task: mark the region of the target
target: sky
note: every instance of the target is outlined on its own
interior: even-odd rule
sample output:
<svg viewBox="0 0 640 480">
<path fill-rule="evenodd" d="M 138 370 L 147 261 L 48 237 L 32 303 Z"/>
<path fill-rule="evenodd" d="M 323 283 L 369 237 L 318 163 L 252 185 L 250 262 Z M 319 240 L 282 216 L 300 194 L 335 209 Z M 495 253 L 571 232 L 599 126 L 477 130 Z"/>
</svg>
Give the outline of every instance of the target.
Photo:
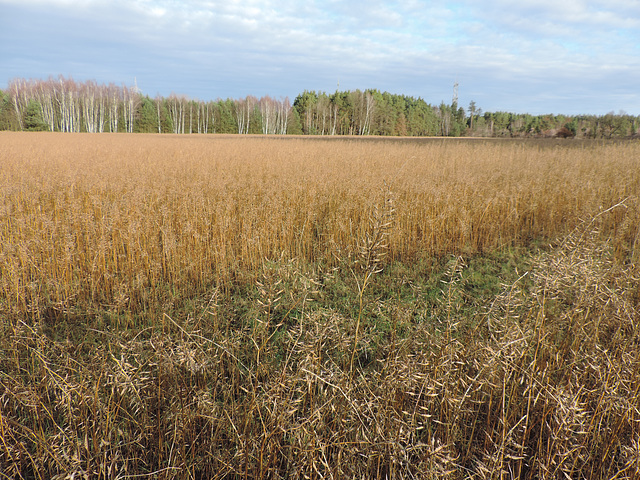
<svg viewBox="0 0 640 480">
<path fill-rule="evenodd" d="M 40 79 L 61 75 L 81 81 L 135 85 L 147 96 L 178 94 L 201 100 L 253 96 L 289 97 L 291 101 L 305 90 L 331 92 L 370 88 L 422 98 L 430 104 L 451 103 L 456 82 L 459 106 L 467 107 L 471 101 L 484 111 L 540 114 L 605 114 L 612 111 L 640 115 L 640 0 L 466 0 L 434 2 L 421 0 L 154 0 L 0 0 L 0 89 L 5 89 L 13 78 Z"/>
</svg>

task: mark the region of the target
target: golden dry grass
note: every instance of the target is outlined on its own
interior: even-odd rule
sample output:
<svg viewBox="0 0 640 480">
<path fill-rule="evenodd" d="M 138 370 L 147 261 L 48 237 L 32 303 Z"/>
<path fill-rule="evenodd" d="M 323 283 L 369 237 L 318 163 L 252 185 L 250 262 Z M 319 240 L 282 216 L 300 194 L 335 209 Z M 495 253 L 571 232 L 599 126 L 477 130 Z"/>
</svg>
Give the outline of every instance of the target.
<svg viewBox="0 0 640 480">
<path fill-rule="evenodd" d="M 398 141 L 256 137 L 30 134 L 0 133 L 0 478 L 162 478 L 414 478 L 631 479 L 640 476 L 640 336 L 639 239 L 640 143 L 535 143 L 503 141 Z M 512 272 L 497 293 L 474 298 L 473 261 L 507 255 Z"/>
<path fill-rule="evenodd" d="M 375 207 L 393 202 L 394 218 L 388 241 L 388 260 L 407 260 L 449 253 L 475 253 L 564 235 L 581 218 L 626 199 L 626 207 L 608 217 L 602 235 L 614 235 L 615 248 L 637 257 L 640 143 L 593 145 L 580 148 L 506 142 L 421 142 L 344 141 L 267 138 L 93 135 L 3 134 L 0 162 L 0 232 L 3 306 L 13 313 L 40 315 L 45 308 L 63 310 L 77 304 L 84 309 L 108 305 L 136 312 L 154 308 L 164 301 L 161 287 L 200 292 L 250 278 L 266 259 L 291 259 L 329 264 L 355 254 L 369 227 L 370 214 Z"/>
</svg>

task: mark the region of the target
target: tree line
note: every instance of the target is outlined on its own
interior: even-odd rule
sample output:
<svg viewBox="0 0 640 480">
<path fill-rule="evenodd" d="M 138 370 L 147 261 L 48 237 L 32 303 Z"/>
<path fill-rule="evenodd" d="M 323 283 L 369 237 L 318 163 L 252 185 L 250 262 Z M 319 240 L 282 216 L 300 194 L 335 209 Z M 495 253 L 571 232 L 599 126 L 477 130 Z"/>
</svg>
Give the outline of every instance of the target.
<svg viewBox="0 0 640 480">
<path fill-rule="evenodd" d="M 472 101 L 465 110 L 455 99 L 449 104 L 431 105 L 421 98 L 382 92 L 375 89 L 333 92 L 304 91 L 291 103 L 288 98 L 254 97 L 203 101 L 176 94 L 152 98 L 140 92 L 136 86 L 98 84 L 94 81 L 77 82 L 70 78 L 60 77 L 41 80 L 13 79 L 4 91 L 0 90 L 0 130 L 79 132 L 99 133 L 104 132 L 199 134 L 219 133 L 266 134 L 420 136 L 551 137 L 605 138 L 623 138 L 640 135 L 640 118 L 620 112 L 597 116 L 534 115 L 503 112 L 484 112 Z"/>
</svg>

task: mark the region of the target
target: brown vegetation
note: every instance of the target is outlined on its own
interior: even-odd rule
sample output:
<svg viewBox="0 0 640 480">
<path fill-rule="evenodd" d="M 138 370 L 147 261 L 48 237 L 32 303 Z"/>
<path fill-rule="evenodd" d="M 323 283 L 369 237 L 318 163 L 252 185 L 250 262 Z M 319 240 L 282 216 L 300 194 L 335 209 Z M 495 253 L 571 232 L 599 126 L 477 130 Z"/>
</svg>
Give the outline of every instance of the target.
<svg viewBox="0 0 640 480">
<path fill-rule="evenodd" d="M 225 288 L 245 275 L 254 277 L 265 260 L 294 259 L 331 266 L 357 252 L 357 244 L 367 230 L 370 212 L 387 193 L 395 206 L 394 224 L 389 237 L 388 261 L 454 253 L 476 253 L 565 234 L 581 216 L 588 215 L 631 196 L 623 213 L 639 211 L 635 194 L 639 189 L 638 144 L 602 145 L 587 149 L 547 148 L 519 143 L 406 143 L 321 141 L 310 144 L 303 140 L 153 137 L 4 134 L 2 138 L 2 227 L 4 294 L 11 312 L 41 317 L 44 310 L 90 309 L 99 305 L 109 305 L 135 313 L 163 308 L 166 285 L 192 292 L 205 292 L 213 286 Z M 634 244 L 637 224 L 633 216 L 615 212 L 605 226 L 605 235 L 614 234 L 615 249 L 627 249 Z"/>
<path fill-rule="evenodd" d="M 44 478 L 86 475 L 91 478 L 326 478 L 632 478 L 640 472 L 640 353 L 638 269 L 640 229 L 639 143 L 430 142 L 216 137 L 26 134 L 0 134 L 0 313 L 2 317 L 0 349 L 0 469 L 7 478 Z M 512 268 L 496 293 L 474 297 L 471 261 L 505 254 Z"/>
</svg>

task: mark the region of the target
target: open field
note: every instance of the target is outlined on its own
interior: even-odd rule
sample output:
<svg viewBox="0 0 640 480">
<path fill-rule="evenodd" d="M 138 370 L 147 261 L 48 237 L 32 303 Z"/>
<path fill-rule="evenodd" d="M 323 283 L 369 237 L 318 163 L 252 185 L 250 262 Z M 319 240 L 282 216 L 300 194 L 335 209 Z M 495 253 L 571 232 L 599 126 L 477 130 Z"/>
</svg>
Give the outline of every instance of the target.
<svg viewBox="0 0 640 480">
<path fill-rule="evenodd" d="M 630 478 L 640 473 L 640 143 L 348 139 L 259 137 L 0 133 L 0 473 L 0 478 L 46 478 L 84 473 L 90 478 L 336 478 Z"/>
</svg>

